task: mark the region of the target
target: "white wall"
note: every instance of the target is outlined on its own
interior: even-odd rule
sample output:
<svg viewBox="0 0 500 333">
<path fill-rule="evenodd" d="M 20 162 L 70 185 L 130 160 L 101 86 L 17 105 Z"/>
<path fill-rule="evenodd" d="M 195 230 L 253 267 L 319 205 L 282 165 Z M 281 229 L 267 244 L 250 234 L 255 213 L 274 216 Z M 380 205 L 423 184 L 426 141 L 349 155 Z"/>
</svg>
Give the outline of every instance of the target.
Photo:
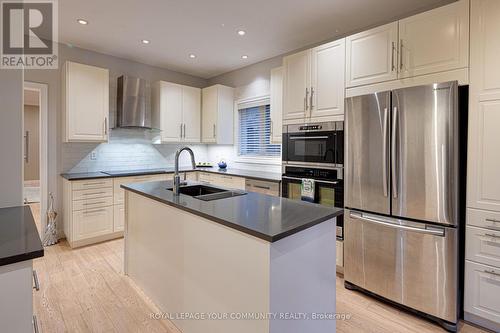
<svg viewBox="0 0 500 333">
<path fill-rule="evenodd" d="M 270 73 L 271 69 L 281 66 L 282 62 L 282 56 L 278 56 L 250 66 L 215 77 L 209 80 L 209 84 L 220 84 L 235 87 L 235 100 L 241 100 L 255 97 L 268 96 L 270 93 Z M 222 159 L 226 161 L 230 167 L 242 169 L 259 170 L 281 173 L 281 166 L 274 164 L 265 164 L 243 163 L 239 162 L 234 145 L 208 145 L 208 157 L 211 162 L 215 163 Z"/>
<path fill-rule="evenodd" d="M 117 77 L 124 74 L 139 77 L 151 82 L 162 80 L 198 87 L 204 87 L 208 85 L 207 80 L 192 76 L 123 59 L 75 47 L 59 44 L 59 70 L 35 70 L 31 69 L 25 71 L 25 80 L 48 84 L 48 134 L 48 190 L 54 194 L 56 210 L 61 211 L 62 207 L 61 197 L 62 193 L 62 186 L 61 173 L 76 167 L 80 170 L 93 170 L 98 167 L 103 160 L 99 160 L 90 162 L 90 152 L 95 149 L 120 152 L 124 145 L 113 146 L 116 143 L 120 143 L 119 135 L 114 134 L 111 130 L 111 137 L 118 139 L 107 144 L 108 148 L 100 147 L 103 145 L 95 145 L 83 143 L 62 143 L 61 92 L 61 68 L 65 61 L 69 60 L 81 63 L 108 68 L 110 72 L 110 125 L 113 125 L 116 109 L 116 81 Z M 168 157 L 176 149 L 176 145 L 159 148 L 160 156 L 155 154 L 149 155 L 136 151 L 135 158 L 139 155 L 145 158 L 134 166 L 140 166 L 142 161 L 146 165 L 150 164 L 152 156 L 156 156 L 160 162 L 163 154 Z M 153 152 L 143 140 L 143 134 L 138 133 L 136 139 L 144 145 L 144 151 Z M 107 165 L 113 169 L 119 169 L 119 164 Z M 18 93 L 22 93 L 22 86 L 14 89 Z M 114 159 L 115 163 L 122 163 L 122 160 Z M 6 177 L 14 184 L 13 177 Z"/>
<path fill-rule="evenodd" d="M 4 69 L 0 69 L 0 171 L 0 207 L 5 207 L 23 205 L 23 160 L 22 156 L 23 142 L 22 124 L 23 114 L 23 74 L 21 70 Z"/>
</svg>

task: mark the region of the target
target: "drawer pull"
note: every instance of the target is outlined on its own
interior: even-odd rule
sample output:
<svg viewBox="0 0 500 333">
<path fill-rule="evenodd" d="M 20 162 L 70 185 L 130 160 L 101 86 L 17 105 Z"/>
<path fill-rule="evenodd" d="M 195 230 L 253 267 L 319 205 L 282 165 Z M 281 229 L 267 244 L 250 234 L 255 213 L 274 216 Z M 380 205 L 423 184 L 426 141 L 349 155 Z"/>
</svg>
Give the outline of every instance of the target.
<svg viewBox="0 0 500 333">
<path fill-rule="evenodd" d="M 86 183 L 82 184 L 85 186 L 96 185 L 103 185 L 107 183 L 104 182 L 96 182 L 92 183 Z"/>
<path fill-rule="evenodd" d="M 484 273 L 490 274 L 496 276 L 500 277 L 500 273 L 498 273 L 493 270 L 484 270 Z"/>
<path fill-rule="evenodd" d="M 88 206 L 93 205 L 104 204 L 107 202 L 103 201 L 98 201 L 100 202 L 88 203 L 83 203 L 83 206 Z"/>
<path fill-rule="evenodd" d="M 489 222 L 496 223 L 500 223 L 500 220 L 493 219 L 487 218 L 486 221 Z"/>
<path fill-rule="evenodd" d="M 82 195 L 86 196 L 93 195 L 105 194 L 107 192 L 93 192 L 91 193 L 83 193 Z"/>
<path fill-rule="evenodd" d="M 272 189 L 268 186 L 254 185 L 253 186 L 253 187 L 267 190 L 271 190 Z"/>
<path fill-rule="evenodd" d="M 84 211 L 83 214 L 89 214 L 93 213 L 102 212 L 106 211 L 106 209 L 95 209 L 97 210 L 92 210 Z"/>
<path fill-rule="evenodd" d="M 498 235 L 486 233 L 485 235 L 484 233 L 484 236 L 489 237 L 500 239 L 500 236 Z"/>
<path fill-rule="evenodd" d="M 40 289 L 39 281 L 38 278 L 36 270 L 33 270 L 32 272 L 33 276 L 34 284 L 33 290 L 34 289 L 37 291 L 41 290 Z"/>
</svg>

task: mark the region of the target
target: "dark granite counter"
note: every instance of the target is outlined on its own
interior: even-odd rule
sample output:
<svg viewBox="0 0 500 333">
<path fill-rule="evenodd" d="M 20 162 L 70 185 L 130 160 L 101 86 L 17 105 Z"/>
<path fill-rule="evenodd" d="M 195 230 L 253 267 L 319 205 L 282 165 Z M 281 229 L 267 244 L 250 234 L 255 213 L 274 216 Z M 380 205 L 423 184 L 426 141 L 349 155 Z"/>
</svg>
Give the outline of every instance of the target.
<svg viewBox="0 0 500 333">
<path fill-rule="evenodd" d="M 0 266 L 7 265 L 44 256 L 44 250 L 29 206 L 17 206 L 19 207 L 0 208 Z"/>
<path fill-rule="evenodd" d="M 329 208 L 315 204 L 251 192 L 244 195 L 229 198 L 210 201 L 204 201 L 185 195 L 174 196 L 172 191 L 166 189 L 172 187 L 172 181 L 151 182 L 122 185 L 122 188 L 210 220 L 270 242 L 274 242 L 325 221 L 343 214 L 343 209 Z M 192 185 L 197 182 L 188 182 Z"/>
<path fill-rule="evenodd" d="M 281 180 L 281 174 L 279 173 L 257 171 L 238 169 L 229 168 L 225 170 L 222 170 L 216 167 L 211 167 L 207 168 L 196 168 L 196 170 L 181 168 L 181 172 L 199 171 L 236 176 L 267 181 L 280 182 Z M 148 175 L 168 173 L 173 173 L 175 168 L 171 167 L 171 168 L 158 169 L 131 171 L 124 171 L 123 173 L 110 175 L 104 172 L 74 173 L 64 173 L 60 175 L 69 181 L 76 180 L 97 179 L 102 178 L 107 178 L 122 177 L 142 175 Z"/>
</svg>

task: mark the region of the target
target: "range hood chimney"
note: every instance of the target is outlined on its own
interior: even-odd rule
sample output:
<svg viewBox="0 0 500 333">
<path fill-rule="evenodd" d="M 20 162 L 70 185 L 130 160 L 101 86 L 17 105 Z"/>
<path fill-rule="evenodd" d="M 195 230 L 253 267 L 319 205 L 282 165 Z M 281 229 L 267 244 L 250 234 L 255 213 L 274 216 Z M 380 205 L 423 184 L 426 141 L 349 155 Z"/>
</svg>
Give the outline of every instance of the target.
<svg viewBox="0 0 500 333">
<path fill-rule="evenodd" d="M 142 79 L 124 75 L 118 78 L 117 91 L 117 114 L 116 127 L 121 128 L 133 128 L 156 129 L 160 128 L 159 122 L 160 118 L 153 110 L 151 107 L 150 98 L 150 90 L 146 81 Z"/>
</svg>

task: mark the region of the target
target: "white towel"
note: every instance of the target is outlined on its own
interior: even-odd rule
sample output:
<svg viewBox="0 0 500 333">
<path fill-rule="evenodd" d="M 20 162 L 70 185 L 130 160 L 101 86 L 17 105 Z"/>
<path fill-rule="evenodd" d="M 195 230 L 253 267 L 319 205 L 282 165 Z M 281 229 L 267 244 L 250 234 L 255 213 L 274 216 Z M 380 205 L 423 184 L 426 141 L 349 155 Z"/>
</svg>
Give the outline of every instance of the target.
<svg viewBox="0 0 500 333">
<path fill-rule="evenodd" d="M 306 178 L 302 179 L 301 190 L 301 198 L 303 201 L 314 202 L 315 196 L 315 181 L 312 179 L 304 179 Z"/>
</svg>

